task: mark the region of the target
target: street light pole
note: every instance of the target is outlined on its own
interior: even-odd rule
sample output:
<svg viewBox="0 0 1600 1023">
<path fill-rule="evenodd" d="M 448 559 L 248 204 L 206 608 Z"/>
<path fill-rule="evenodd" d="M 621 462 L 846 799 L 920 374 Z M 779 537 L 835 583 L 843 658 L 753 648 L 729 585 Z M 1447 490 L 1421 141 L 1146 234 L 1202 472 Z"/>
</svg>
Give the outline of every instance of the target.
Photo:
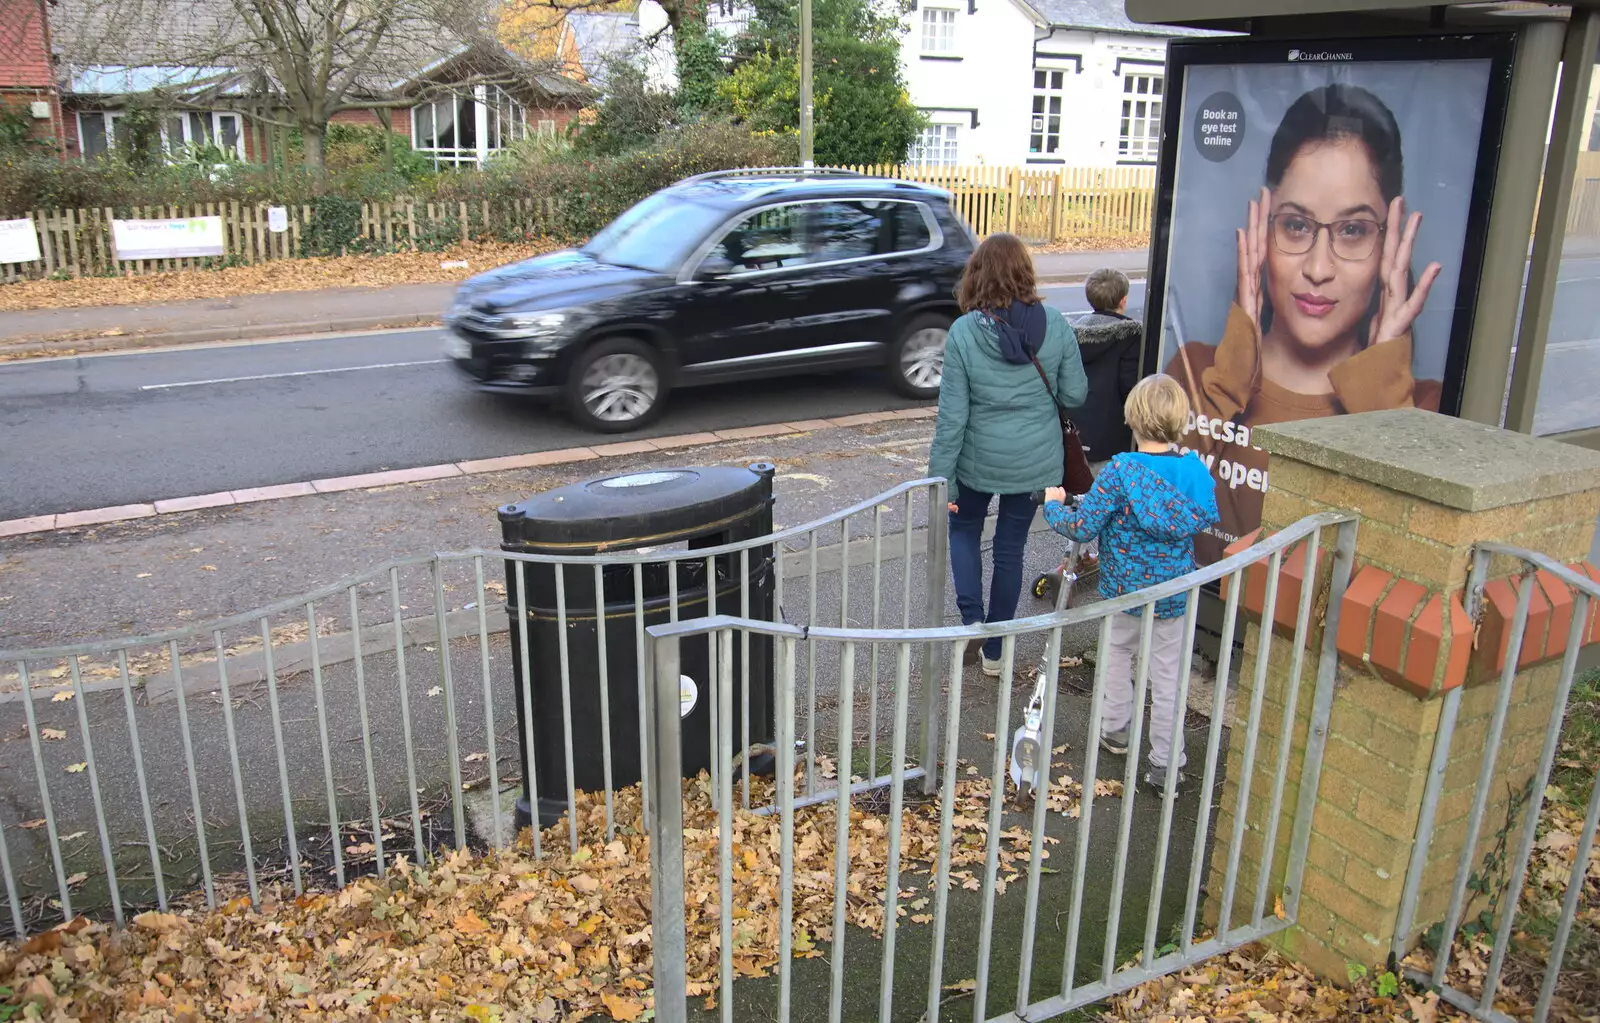
<svg viewBox="0 0 1600 1023">
<path fill-rule="evenodd" d="M 802 166 L 808 168 L 813 167 L 814 153 L 814 139 L 812 81 L 812 0 L 800 0 L 800 83 L 799 87 L 800 119 L 800 157 Z"/>
</svg>

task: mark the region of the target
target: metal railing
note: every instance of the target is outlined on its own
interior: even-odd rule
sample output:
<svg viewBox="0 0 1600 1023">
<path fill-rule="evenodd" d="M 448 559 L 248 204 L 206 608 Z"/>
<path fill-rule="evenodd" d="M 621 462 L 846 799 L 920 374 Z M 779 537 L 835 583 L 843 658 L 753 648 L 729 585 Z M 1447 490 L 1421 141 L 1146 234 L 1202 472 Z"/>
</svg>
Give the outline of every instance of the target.
<svg viewBox="0 0 1600 1023">
<path fill-rule="evenodd" d="M 653 972 L 657 1020 L 686 1019 L 691 949 L 716 948 L 717 1002 L 725 1022 L 756 1011 L 736 997 L 736 914 L 777 915 L 777 1019 L 787 1023 L 794 1011 L 797 824 L 803 811 L 795 761 L 797 724 L 806 721 L 805 757 L 815 756 L 816 725 L 797 713 L 796 696 L 809 690 L 796 664 L 837 655 L 837 713 L 831 724 L 839 781 L 832 797 L 832 895 L 818 891 L 819 862 L 805 864 L 806 902 L 832 897 L 828 1019 L 941 1019 L 951 955 L 972 969 L 973 1018 L 1039 1022 L 1291 927 L 1297 916 L 1337 667 L 1338 616 L 1354 558 L 1356 520 L 1350 514 L 1326 513 L 1308 518 L 1248 550 L 1174 581 L 1124 597 L 1002 624 L 925 628 L 801 627 L 722 614 L 648 628 L 654 699 Z M 1243 738 L 1245 751 L 1219 905 L 1203 928 L 1201 898 L 1211 843 L 1212 799 L 1225 765 L 1225 711 L 1234 650 L 1224 643 L 1211 706 L 1200 787 L 1182 798 L 1186 849 L 1169 866 L 1180 805 L 1177 771 L 1169 771 L 1153 805 L 1137 798 L 1157 601 L 1186 595 L 1168 763 L 1180 760 L 1201 586 L 1224 579 L 1228 588 L 1223 635 L 1234 634 L 1246 568 L 1267 564 L 1264 622 L 1275 620 L 1281 560 L 1299 544 L 1305 567 L 1292 636 L 1261 632 Z M 769 806 L 751 808 L 778 814 L 779 888 L 774 909 L 749 888 L 751 869 L 735 859 L 735 834 L 744 834 L 730 771 L 713 780 L 718 905 L 686 907 L 684 800 L 678 798 L 683 728 L 670 709 L 680 690 L 684 644 L 704 638 L 718 651 L 720 678 L 729 678 L 736 640 L 768 638 L 776 645 L 776 768 Z M 886 823 L 854 823 L 849 778 L 862 750 L 855 713 L 862 674 L 876 691 L 880 663 L 888 668 L 892 710 Z M 939 694 L 926 668 L 949 665 L 942 714 L 925 716 L 921 768 L 932 775 L 926 747 L 943 735 L 936 840 L 908 854 L 904 828 L 917 821 L 908 807 L 910 709 L 918 658 L 925 667 L 919 695 L 926 704 Z M 1128 756 L 1112 778 L 1101 776 L 1100 746 L 1113 619 L 1131 611 L 1141 620 Z M 1007 755 L 1021 702 L 1013 699 L 1017 674 L 1041 654 L 1033 806 L 1020 811 L 1007 806 Z M 1018 914 L 1008 914 L 1003 935 L 996 911 L 1002 832 L 1009 819 L 1016 822 L 1007 863 L 1026 862 L 1026 893 L 1014 963 L 1015 995 L 998 992 L 997 971 L 1012 971 L 994 952 Z M 932 932 L 925 971 L 907 980 L 897 950 L 904 886 L 913 875 L 930 890 Z M 1290 679 L 1271 772 L 1253 770 L 1271 649 L 1289 643 Z M 1275 865 L 1277 823 L 1285 800 L 1304 658 L 1316 646 L 1307 738 L 1286 857 Z M 1067 732 L 1086 698 L 1060 695 L 1063 633 L 1085 625 L 1098 633 L 1095 675 L 1085 718 Z M 968 706 L 988 694 L 964 689 L 963 656 L 968 642 L 996 637 L 1003 643 L 992 717 L 969 717 Z M 1240 893 L 1242 840 L 1256 774 L 1271 808 L 1253 893 Z M 962 802 L 962 835 L 982 836 L 980 903 L 951 894 L 957 804 Z M 863 908 L 882 919 L 878 984 L 845 978 L 862 967 L 861 941 L 847 930 Z M 1053 773 L 1062 735 L 1084 752 L 1076 815 L 1049 812 L 1058 790 L 1070 793 L 1072 780 Z M 1096 838 L 1095 793 L 1116 776 L 1121 779 L 1114 848 Z M 722 708 L 715 738 L 722 763 L 733 755 L 730 686 L 717 683 L 708 694 Z M 884 874 L 865 882 L 853 852 L 884 833 Z M 963 748 L 988 765 L 987 788 L 974 796 L 960 767 Z M 1043 868 L 1048 845 L 1072 849 L 1070 881 L 1064 885 Z M 1125 941 L 1121 914 L 1147 890 L 1143 924 Z M 1322 532 L 1336 531 L 1333 556 L 1322 570 Z M 847 1004 L 848 991 L 876 990 L 875 1004 Z M 1050 963 L 1037 951 L 1047 934 L 1058 947 Z M 1326 592 L 1325 619 L 1313 624 L 1312 608 Z M 1235 920 L 1235 898 L 1250 898 L 1250 911 Z M 864 773 L 880 781 L 876 748 Z M 953 928 L 963 936 L 954 949 L 947 946 Z M 991 1017 L 991 993 L 1005 1008 Z M 823 1018 L 817 1003 L 802 1018 Z"/>
<path fill-rule="evenodd" d="M 562 750 L 552 751 L 566 783 L 558 797 L 571 852 L 579 842 L 575 757 L 593 756 L 593 737 L 574 735 L 574 697 L 599 692 L 603 801 L 608 841 L 616 790 L 632 783 L 617 774 L 635 742 L 649 826 L 652 761 L 645 625 L 726 610 L 748 615 L 770 591 L 774 613 L 789 622 L 915 626 L 941 620 L 944 605 L 946 502 L 943 480 L 918 480 L 805 524 L 736 543 L 563 556 L 479 550 L 402 559 L 259 609 L 157 634 L 36 649 L 0 650 L 0 732 L 29 741 L 0 745 L 0 867 L 6 898 L 0 928 L 19 936 L 85 912 L 122 921 L 142 908 L 219 903 L 275 884 L 297 892 L 345 884 L 353 875 L 384 870 L 395 856 L 501 843 L 514 838 L 501 794 L 518 779 L 520 762 L 538 763 L 536 687 L 560 705 Z M 808 740 L 815 735 L 818 663 L 801 664 L 806 690 L 793 698 Z M 832 798 L 807 741 L 803 785 L 812 800 Z M 623 685 L 639 700 L 637 736 L 609 716 L 628 701 Z M 746 642 L 735 678 L 748 691 L 761 650 Z M 916 766 L 934 785 L 932 712 Z M 529 607 L 535 581 L 553 577 L 553 607 Z M 573 606 L 568 594 L 585 587 L 603 600 L 604 613 Z M 531 666 L 537 685 L 513 686 L 513 664 Z M 533 828 L 534 855 L 556 834 Z M 940 665 L 921 666 L 935 696 Z M 489 615 L 490 601 L 502 601 L 513 616 Z M 711 760 L 713 775 L 727 776 L 726 761 Z"/>
<path fill-rule="evenodd" d="M 1600 584 L 1544 555 L 1496 543 L 1482 543 L 1475 549 L 1466 610 L 1478 621 L 1492 559 L 1511 558 L 1522 567 L 1515 584 L 1516 601 L 1499 678 L 1470 789 L 1471 803 L 1448 889 L 1448 906 L 1429 936 L 1432 962 L 1404 967 L 1409 979 L 1438 991 L 1444 1001 L 1478 1019 L 1500 1023 L 1516 1018 L 1502 1009 L 1504 970 L 1519 939 L 1516 932 L 1563 726 L 1592 607 L 1600 597 Z M 1507 752 L 1503 740 L 1514 699 L 1526 696 L 1526 681 L 1518 685 L 1534 595 L 1544 577 L 1546 594 L 1559 587 L 1570 591 L 1571 607 L 1554 613 L 1570 623 L 1538 758 L 1530 779 L 1506 779 L 1498 768 Z M 1456 736 L 1463 730 L 1463 688 L 1455 688 L 1444 699 L 1391 955 L 1396 964 L 1405 960 L 1420 921 L 1424 885 L 1434 875 L 1432 851 L 1444 824 L 1439 819 L 1453 772 Z M 1597 770 L 1552 935 L 1530 954 L 1542 967 L 1529 1012 L 1518 1012 L 1540 1023 L 1550 1018 L 1568 949 L 1582 906 L 1600 818 L 1600 764 Z M 1501 838 L 1511 855 L 1503 858 L 1503 877 L 1482 869 L 1484 826 L 1499 780 L 1527 793 L 1517 821 L 1519 799 L 1513 794 Z M 1457 968 L 1468 927 L 1466 912 L 1474 893 L 1492 895 L 1490 918 L 1472 922 L 1487 935 L 1489 961 L 1466 971 Z M 1461 762 L 1470 761 L 1478 745 L 1467 744 Z"/>
</svg>

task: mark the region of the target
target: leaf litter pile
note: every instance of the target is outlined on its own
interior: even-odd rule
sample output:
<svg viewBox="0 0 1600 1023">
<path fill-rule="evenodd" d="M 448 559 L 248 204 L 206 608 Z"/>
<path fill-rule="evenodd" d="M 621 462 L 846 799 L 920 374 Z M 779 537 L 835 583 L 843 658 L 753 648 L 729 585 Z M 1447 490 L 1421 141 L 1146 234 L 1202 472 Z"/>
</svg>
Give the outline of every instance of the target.
<svg viewBox="0 0 1600 1023">
<path fill-rule="evenodd" d="M 649 839 L 640 832 L 639 789 L 633 786 L 614 795 L 615 838 L 607 841 L 603 796 L 579 794 L 579 849 L 571 853 L 564 824 L 544 833 L 544 858 L 534 859 L 525 837 L 515 848 L 486 854 L 452 851 L 424 866 L 398 858 L 384 875 L 359 879 L 341 890 L 298 896 L 281 888 L 264 892 L 260 906 L 240 897 L 215 911 L 145 912 L 123 929 L 81 918 L 0 951 L 0 983 L 13 993 L 0 1008 L 46 1020 L 367 1020 L 633 1020 L 649 1018 L 652 1009 Z M 779 964 L 780 818 L 738 811 L 733 832 L 733 964 L 740 977 L 765 977 Z M 685 783 L 685 884 L 689 992 L 715 1004 L 720 953 L 717 813 L 705 775 Z M 833 935 L 836 813 L 831 802 L 796 810 L 792 940 L 796 957 L 816 957 Z M 880 936 L 884 928 L 889 821 L 859 795 L 851 808 L 846 916 L 853 925 Z M 902 815 L 902 862 L 910 887 L 901 890 L 898 915 L 913 925 L 932 922 L 932 870 L 940 849 L 938 801 L 908 801 Z M 958 782 L 950 886 L 978 890 L 985 855 L 989 782 Z M 999 836 L 999 893 L 1028 867 L 1031 839 L 1025 827 L 1010 827 Z M 1049 809 L 1077 816 L 1077 785 L 1065 778 L 1046 795 Z M 757 778 L 752 785 L 752 805 L 771 805 L 772 782 Z M 1101 781 L 1096 792 L 1118 796 L 1121 787 Z"/>
<path fill-rule="evenodd" d="M 451 246 L 443 250 L 266 260 L 262 262 L 214 269 L 185 269 L 112 277 L 90 277 L 23 281 L 0 287 L 0 311 L 118 305 L 145 305 L 162 302 L 349 287 L 381 288 L 399 285 L 457 281 L 492 268 L 558 248 L 554 241 L 541 240 L 528 243 L 475 242 Z"/>
</svg>

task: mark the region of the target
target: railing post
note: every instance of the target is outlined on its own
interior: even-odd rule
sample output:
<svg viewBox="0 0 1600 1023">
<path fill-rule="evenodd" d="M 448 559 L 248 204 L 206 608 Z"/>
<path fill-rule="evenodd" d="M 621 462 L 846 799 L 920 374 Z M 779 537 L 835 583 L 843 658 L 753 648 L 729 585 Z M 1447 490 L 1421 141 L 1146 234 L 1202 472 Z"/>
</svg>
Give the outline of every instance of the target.
<svg viewBox="0 0 1600 1023">
<path fill-rule="evenodd" d="M 928 531 L 925 594 L 925 627 L 936 628 L 942 625 L 945 605 L 945 579 L 948 544 L 948 483 L 940 481 L 929 488 Z M 922 700 L 922 729 L 919 765 L 924 771 L 922 786 L 925 795 L 933 795 L 938 786 L 939 699 L 943 659 L 939 655 L 938 644 L 931 641 L 923 644 L 919 669 Z M 909 563 L 904 569 L 909 573 Z"/>
<path fill-rule="evenodd" d="M 662 1023 L 682 1023 L 687 1017 L 683 826 L 680 696 L 680 641 L 675 635 L 663 638 L 648 637 L 652 678 L 648 679 L 656 694 L 652 706 L 654 751 L 651 834 L 653 979 L 655 990 L 655 1018 Z"/>
</svg>

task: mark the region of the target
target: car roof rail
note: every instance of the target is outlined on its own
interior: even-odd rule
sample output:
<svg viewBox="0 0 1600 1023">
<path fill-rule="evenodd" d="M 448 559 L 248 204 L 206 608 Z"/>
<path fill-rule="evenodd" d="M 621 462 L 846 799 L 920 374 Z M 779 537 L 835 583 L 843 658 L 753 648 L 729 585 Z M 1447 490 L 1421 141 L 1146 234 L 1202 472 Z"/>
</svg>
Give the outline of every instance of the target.
<svg viewBox="0 0 1600 1023">
<path fill-rule="evenodd" d="M 674 184 L 681 185 L 732 178 L 749 177 L 788 177 L 797 179 L 811 177 L 839 177 L 856 178 L 865 177 L 859 172 L 840 168 L 818 167 L 751 167 L 720 170 L 702 173 L 679 180 Z"/>
</svg>

